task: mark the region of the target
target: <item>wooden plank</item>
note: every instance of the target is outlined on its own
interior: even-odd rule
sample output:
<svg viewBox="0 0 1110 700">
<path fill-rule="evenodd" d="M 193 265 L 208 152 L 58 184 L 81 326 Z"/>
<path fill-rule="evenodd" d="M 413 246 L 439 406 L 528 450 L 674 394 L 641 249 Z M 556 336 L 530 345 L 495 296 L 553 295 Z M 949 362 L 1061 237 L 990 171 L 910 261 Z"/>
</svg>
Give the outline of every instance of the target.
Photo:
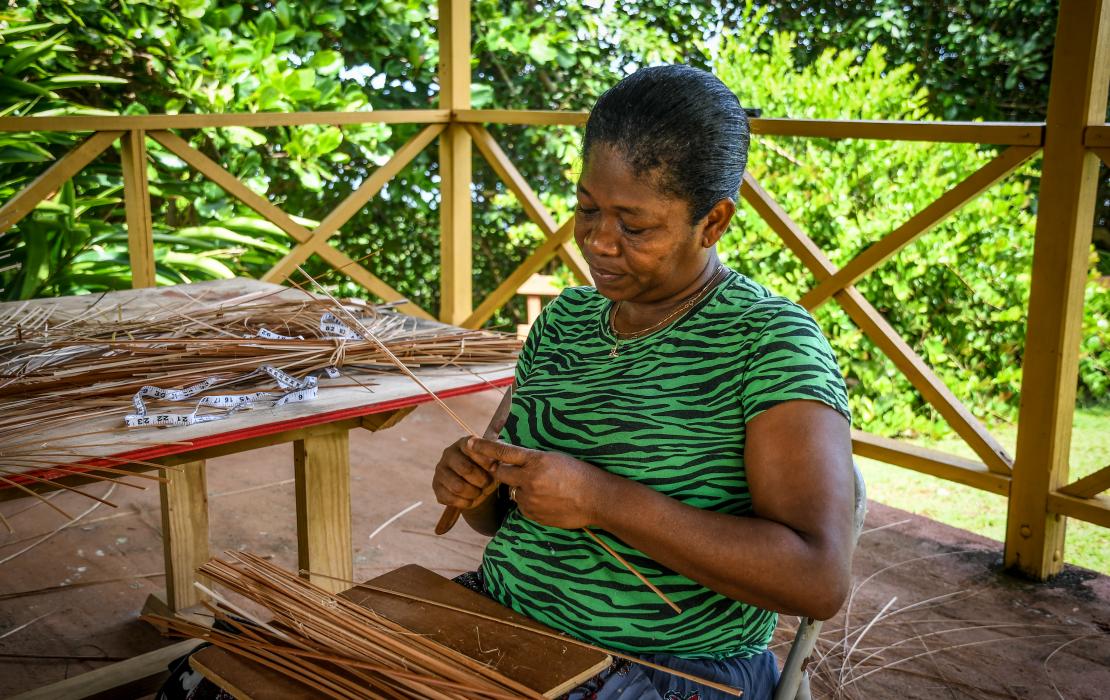
<svg viewBox="0 0 1110 700">
<path fill-rule="evenodd" d="M 853 451 L 858 456 L 873 459 L 1004 496 L 1009 496 L 1010 480 L 1007 476 L 990 472 L 983 463 L 857 430 L 852 430 Z"/>
<path fill-rule="evenodd" d="M 111 693 L 129 684 L 150 676 L 166 675 L 168 664 L 175 659 L 189 653 L 203 642 L 199 640 L 190 639 L 82 674 L 16 696 L 10 700 L 79 700 L 103 693 Z M 137 697 L 124 694 L 115 697 Z"/>
<path fill-rule="evenodd" d="M 1084 499 L 1057 492 L 1048 495 L 1046 502 L 1050 517 L 1056 522 L 1062 517 L 1074 518 L 1110 529 L 1110 497 L 1100 496 Z M 1063 522 L 1059 523 L 1063 528 Z M 1062 554 L 1062 550 L 1058 550 Z"/>
<path fill-rule="evenodd" d="M 114 141 L 124 134 L 120 131 L 108 131 L 93 134 L 51 166 L 0 208 L 0 234 L 4 233 L 32 211 L 38 203 L 52 194 L 65 182 L 86 166 L 106 149 Z"/>
<path fill-rule="evenodd" d="M 865 139 L 959 143 L 978 143 L 1003 145 L 1042 146 L 1044 124 L 1008 122 L 924 122 L 881 120 L 827 120 L 811 119 L 755 118 L 750 121 L 751 133 L 761 135 L 798 136 L 837 139 Z"/>
<path fill-rule="evenodd" d="M 578 111 L 518 110 L 510 110 L 488 109 L 483 110 L 464 109 L 454 111 L 453 120 L 458 122 L 480 124 L 486 123 L 509 124 L 585 126 L 590 112 Z"/>
<path fill-rule="evenodd" d="M 558 296 L 563 290 L 555 285 L 555 276 L 535 274 L 531 276 L 518 288 L 517 293 L 522 295 L 541 296 Z"/>
<path fill-rule="evenodd" d="M 486 129 L 477 125 L 464 125 L 483 156 L 501 179 L 509 187 L 531 221 L 537 225 L 545 236 L 549 237 L 557 232 L 558 226 L 538 196 L 493 137 Z M 592 284 L 586 262 L 568 242 L 561 243 L 557 250 L 559 256 L 581 284 Z"/>
<path fill-rule="evenodd" d="M 1089 148 L 1103 148 L 1110 147 L 1110 124 L 1096 124 L 1088 125 L 1084 130 L 1084 144 Z"/>
<path fill-rule="evenodd" d="M 128 236 L 128 248 L 133 288 L 153 287 L 156 283 L 153 236 L 146 163 L 145 131 L 137 129 L 126 132 L 121 141 L 121 162 L 124 186 L 126 221 Z"/>
<path fill-rule="evenodd" d="M 371 432 L 375 432 L 388 429 L 398 424 L 413 411 L 416 407 L 407 407 L 400 409 L 388 412 L 377 413 L 362 417 L 359 426 Z"/>
<path fill-rule="evenodd" d="M 1058 492 L 1064 494 L 1081 498 L 1090 498 L 1110 489 L 1110 464 L 1089 475 L 1059 489 Z"/>
<path fill-rule="evenodd" d="M 1049 513 L 1049 495 L 1066 484 L 1077 381 L 1084 299 L 1098 175 L 1098 159 L 1083 146 L 1084 129 L 1104 122 L 1110 76 L 1110 0 L 1079 0 L 1061 5 L 1053 59 L 1044 156 L 1038 206 L 1021 393 L 1017 447 L 1007 525 L 1005 565 L 1040 581 L 1059 572 L 1063 564 L 1065 522 Z"/>
<path fill-rule="evenodd" d="M 1010 147 L 926 207 L 892 232 L 867 248 L 839 270 L 802 296 L 798 303 L 811 311 L 826 301 L 835 293 L 850 286 L 901 250 L 919 236 L 932 229 L 973 199 L 1019 167 L 1040 149 L 1033 147 Z"/>
<path fill-rule="evenodd" d="M 440 137 L 440 270 L 441 274 L 439 319 L 445 322 L 457 324 L 470 315 L 473 307 L 472 213 L 471 189 L 472 175 L 472 139 L 462 125 L 452 123 Z M 439 77 L 440 87 L 439 107 L 454 112 L 471 108 L 471 44 L 470 0 L 438 0 Z"/>
<path fill-rule="evenodd" d="M 174 612 L 201 603 L 202 597 L 193 584 L 196 579 L 196 570 L 210 558 L 209 545 L 208 509 L 205 462 L 198 460 L 180 464 L 178 470 L 163 470 L 166 481 L 159 484 L 161 505 L 162 533 L 166 579 L 166 603 Z"/>
<path fill-rule="evenodd" d="M 853 286 L 835 295 L 836 300 L 867 336 L 886 354 L 913 385 L 978 455 L 992 472 L 1008 475 L 1012 460 L 1001 445 L 921 358 L 898 334 L 883 317 Z M 751 175 L 746 172 L 740 194 L 783 240 L 786 245 L 798 256 L 819 282 L 833 275 L 836 269 L 820 249 L 767 193 Z"/>
<path fill-rule="evenodd" d="M 545 241 L 522 262 L 494 291 L 490 293 L 474 312 L 459 325 L 468 328 L 478 328 L 484 323 L 501 307 L 516 294 L 516 290 L 556 255 L 559 246 L 573 238 L 574 220 L 572 216 L 556 233 Z"/>
<path fill-rule="evenodd" d="M 437 124 L 428 126 L 397 149 L 386 164 L 378 168 L 350 195 L 346 198 L 313 229 L 310 238 L 296 246 L 262 277 L 262 281 L 279 282 L 285 279 L 314 252 L 318 252 L 334 234 L 367 204 L 384 186 L 413 160 L 446 127 Z"/>
<path fill-rule="evenodd" d="M 312 234 L 278 207 L 251 190 L 221 166 L 171 132 L 165 131 L 151 131 L 148 135 L 180 157 L 206 177 L 281 229 L 300 244 L 309 240 Z M 316 252 L 330 265 L 346 274 L 376 295 L 388 301 L 403 299 L 402 295 L 345 254 L 327 245 Z M 398 310 L 420 317 L 431 318 L 428 313 L 410 301 Z"/>
<path fill-rule="evenodd" d="M 298 548 L 298 564 L 300 568 L 327 575 L 307 577 L 314 583 L 329 591 L 338 592 L 348 587 L 342 581 L 349 581 L 353 575 L 349 445 L 348 431 L 343 428 L 303 438 L 294 442 L 294 461 Z M 326 576 L 342 579 L 338 581 Z"/>
<path fill-rule="evenodd" d="M 167 115 L 163 114 L 119 116 L 111 115 L 100 116 L 0 117 L 0 132 L 71 131 L 103 131 L 191 129 L 237 126 L 246 127 L 271 127 L 315 124 L 336 126 L 366 124 L 420 123 L 425 124 L 450 122 L 450 110 L 443 109 L 425 110 L 383 110 L 359 112 L 253 112 Z"/>
<path fill-rule="evenodd" d="M 1098 148 L 1090 148 L 1091 152 L 1095 154 L 1102 162 L 1108 166 L 1110 166 L 1110 147 L 1102 147 Z"/>
</svg>

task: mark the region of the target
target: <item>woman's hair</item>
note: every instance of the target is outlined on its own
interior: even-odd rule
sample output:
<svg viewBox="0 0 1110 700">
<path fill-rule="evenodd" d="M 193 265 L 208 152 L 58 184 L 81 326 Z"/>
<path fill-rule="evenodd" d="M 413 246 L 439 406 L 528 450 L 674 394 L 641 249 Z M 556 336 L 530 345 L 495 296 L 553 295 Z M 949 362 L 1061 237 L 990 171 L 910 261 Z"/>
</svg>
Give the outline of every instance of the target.
<svg viewBox="0 0 1110 700">
<path fill-rule="evenodd" d="M 599 98 L 587 121 L 583 146 L 583 162 L 588 163 L 592 148 L 600 143 L 615 148 L 636 172 L 657 178 L 655 184 L 665 193 L 683 199 L 689 204 L 693 222 L 700 220 L 722 199 L 736 200 L 747 159 L 749 128 L 747 116 L 735 95 L 713 74 L 681 64 L 642 68 L 625 78 Z"/>
</svg>

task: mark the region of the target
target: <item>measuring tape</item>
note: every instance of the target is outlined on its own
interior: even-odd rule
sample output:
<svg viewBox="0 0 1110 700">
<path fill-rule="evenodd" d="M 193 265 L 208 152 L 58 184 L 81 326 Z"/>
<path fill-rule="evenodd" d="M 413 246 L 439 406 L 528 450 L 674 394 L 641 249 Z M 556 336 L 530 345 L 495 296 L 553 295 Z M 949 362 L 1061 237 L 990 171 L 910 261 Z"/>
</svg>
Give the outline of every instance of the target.
<svg viewBox="0 0 1110 700">
<path fill-rule="evenodd" d="M 302 380 L 274 367 L 265 365 L 238 380 L 242 381 L 261 374 L 267 375 L 277 383 L 282 392 L 260 392 L 203 396 L 198 399 L 192 413 L 186 414 L 164 413 L 148 413 L 145 399 L 179 402 L 190 400 L 198 394 L 222 382 L 213 376 L 181 389 L 166 389 L 154 386 L 143 386 L 132 398 L 134 413 L 123 416 L 126 427 L 178 427 L 226 419 L 237 411 L 255 408 L 258 403 L 267 402 L 271 408 L 317 399 L 318 393 L 317 377 L 311 374 Z M 200 407 L 225 408 L 225 413 L 198 415 Z M 337 378 L 340 373 L 336 367 L 326 367 L 323 371 L 331 378 Z"/>
</svg>

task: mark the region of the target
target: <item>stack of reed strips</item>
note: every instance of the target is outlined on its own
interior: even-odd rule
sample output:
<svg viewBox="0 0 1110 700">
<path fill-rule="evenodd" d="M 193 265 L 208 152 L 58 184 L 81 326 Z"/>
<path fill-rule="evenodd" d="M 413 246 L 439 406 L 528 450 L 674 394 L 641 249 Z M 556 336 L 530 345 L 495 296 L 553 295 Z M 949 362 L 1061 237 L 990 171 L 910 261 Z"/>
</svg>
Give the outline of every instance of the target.
<svg viewBox="0 0 1110 700">
<path fill-rule="evenodd" d="M 267 364 L 298 377 L 336 366 L 344 376 L 320 382 L 322 388 L 367 386 L 366 373 L 403 371 L 396 358 L 409 367 L 441 367 L 514 362 L 520 345 L 515 336 L 485 331 L 472 331 L 416 319 L 394 312 L 391 305 L 372 306 L 356 301 L 343 302 L 286 289 L 255 293 L 217 302 L 189 298 L 170 307 L 155 296 L 138 297 L 119 305 L 98 301 L 77 310 L 60 305 L 22 304 L 0 316 L 0 483 L 28 490 L 9 476 L 33 483 L 50 480 L 27 475 L 36 471 L 72 472 L 68 465 L 89 459 L 103 459 L 101 447 L 149 446 L 149 441 L 129 440 L 122 416 L 132 410 L 131 398 L 142 386 L 153 385 L 165 389 L 182 388 L 212 377 L 217 383 L 206 393 L 245 393 L 271 388 L 272 379 L 255 370 Z M 321 330 L 326 313 L 336 320 L 354 317 L 375 338 L 338 338 L 333 328 Z M 117 416 L 119 427 L 97 430 L 83 428 L 89 420 Z M 108 466 L 92 476 L 84 469 L 77 470 L 93 479 L 112 481 L 121 471 Z"/>
<path fill-rule="evenodd" d="M 195 625 L 176 618 L 145 616 L 147 620 L 186 636 L 202 639 L 247 660 L 253 661 L 306 685 L 326 698 L 398 698 L 449 700 L 477 698 L 540 698 L 544 696 L 485 665 L 421 635 L 414 634 L 367 608 L 330 593 L 249 553 L 225 552 L 228 562 L 213 558 L 198 572 L 269 611 L 270 621 L 259 620 L 211 591 L 221 606 L 206 605 L 221 620 L 236 631 L 226 632 Z"/>
</svg>

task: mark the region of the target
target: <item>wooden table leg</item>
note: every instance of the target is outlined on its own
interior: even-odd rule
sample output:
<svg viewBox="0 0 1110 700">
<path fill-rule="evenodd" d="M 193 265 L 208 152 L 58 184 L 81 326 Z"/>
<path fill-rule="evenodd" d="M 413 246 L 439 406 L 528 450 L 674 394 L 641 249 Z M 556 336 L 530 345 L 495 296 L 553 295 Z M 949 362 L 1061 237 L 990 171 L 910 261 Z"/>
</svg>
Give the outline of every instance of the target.
<svg viewBox="0 0 1110 700">
<path fill-rule="evenodd" d="M 312 582 L 331 592 L 340 592 L 350 587 L 349 582 L 353 577 L 352 533 L 350 483 L 349 438 L 347 429 L 330 429 L 294 442 L 295 487 L 298 534 L 298 560 L 299 568 L 336 577 L 342 580 L 329 579 L 322 576 L 308 577 Z"/>
<path fill-rule="evenodd" d="M 209 533 L 205 462 L 201 460 L 177 464 L 179 470 L 164 470 L 165 482 L 160 484 L 160 492 L 167 601 L 168 606 L 175 611 L 198 604 L 203 597 L 193 585 L 196 569 L 209 559 Z"/>
</svg>

